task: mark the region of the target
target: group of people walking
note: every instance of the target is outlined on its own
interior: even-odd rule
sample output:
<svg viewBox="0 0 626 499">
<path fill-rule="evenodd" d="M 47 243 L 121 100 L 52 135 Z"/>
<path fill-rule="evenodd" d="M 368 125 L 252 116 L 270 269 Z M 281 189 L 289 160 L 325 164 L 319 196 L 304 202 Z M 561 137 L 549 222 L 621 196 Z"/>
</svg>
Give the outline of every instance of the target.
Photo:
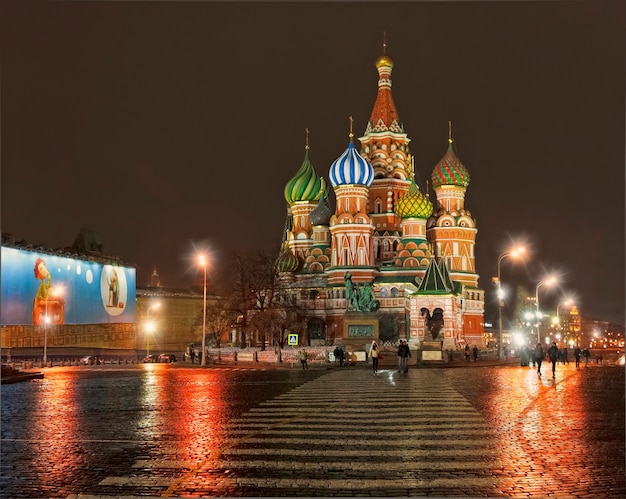
<svg viewBox="0 0 626 499">
<path fill-rule="evenodd" d="M 551 363 L 553 379 L 555 378 L 556 366 L 557 362 L 561 361 L 564 364 L 569 362 L 568 358 L 567 347 L 560 350 L 555 341 L 545 352 L 540 342 L 536 346 L 532 351 L 532 360 L 537 367 L 537 373 L 538 377 L 542 377 L 541 368 L 543 360 L 547 357 Z M 576 365 L 576 369 L 580 367 L 580 363 L 581 355 L 585 360 L 585 368 L 590 357 L 590 352 L 586 347 L 582 351 L 578 345 L 574 349 L 574 356 Z"/>
</svg>

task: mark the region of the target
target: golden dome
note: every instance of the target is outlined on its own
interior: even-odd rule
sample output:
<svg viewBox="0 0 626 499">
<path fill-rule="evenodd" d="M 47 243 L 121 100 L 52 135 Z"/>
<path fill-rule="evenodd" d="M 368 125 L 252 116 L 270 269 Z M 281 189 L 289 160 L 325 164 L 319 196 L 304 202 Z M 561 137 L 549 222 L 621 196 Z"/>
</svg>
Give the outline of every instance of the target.
<svg viewBox="0 0 626 499">
<path fill-rule="evenodd" d="M 391 58 L 388 54 L 385 53 L 379 57 L 376 62 L 376 68 L 378 69 L 382 67 L 389 67 L 393 68 L 394 64 L 392 59 Z"/>
</svg>

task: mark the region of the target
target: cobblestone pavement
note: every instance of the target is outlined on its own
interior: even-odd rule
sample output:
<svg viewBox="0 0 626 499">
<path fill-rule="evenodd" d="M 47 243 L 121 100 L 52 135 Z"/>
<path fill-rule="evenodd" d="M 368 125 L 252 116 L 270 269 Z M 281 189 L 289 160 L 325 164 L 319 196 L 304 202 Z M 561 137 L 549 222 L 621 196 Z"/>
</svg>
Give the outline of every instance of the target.
<svg viewBox="0 0 626 499">
<path fill-rule="evenodd" d="M 625 498 L 624 368 L 596 365 L 576 370 L 573 364 L 558 366 L 555 381 L 544 363 L 544 377 L 539 379 L 532 368 L 512 366 L 412 369 L 405 375 L 386 368 L 375 375 L 368 369 L 359 368 L 261 373 L 250 371 L 149 368 L 127 372 L 114 383 L 125 408 L 117 416 L 106 410 L 99 416 L 70 418 L 72 397 L 80 396 L 80 386 L 69 388 L 53 382 L 44 397 L 67 396 L 68 413 L 18 438 L 2 426 L 2 497 L 65 497 L 69 498 L 156 497 L 388 496 Z M 17 455 L 21 450 L 37 457 L 37 467 L 27 469 L 4 460 L 6 444 Z M 90 400 L 109 385 L 112 373 L 89 388 Z M 176 397 L 165 397 L 164 388 L 177 386 Z M 127 389 L 139 400 L 135 405 L 126 401 Z M 135 377 L 143 380 L 133 391 L 127 387 Z M 97 427 L 98 439 L 88 426 Z M 31 387 L 46 386 L 33 381 Z"/>
</svg>

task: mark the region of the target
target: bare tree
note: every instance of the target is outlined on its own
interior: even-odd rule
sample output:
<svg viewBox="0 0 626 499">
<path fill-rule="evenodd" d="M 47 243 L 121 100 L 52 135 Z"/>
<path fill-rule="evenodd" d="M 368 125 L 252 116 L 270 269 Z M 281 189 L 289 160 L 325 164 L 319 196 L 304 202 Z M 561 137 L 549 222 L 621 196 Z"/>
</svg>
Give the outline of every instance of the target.
<svg viewBox="0 0 626 499">
<path fill-rule="evenodd" d="M 211 302 L 207 309 L 206 326 L 209 333 L 209 338 L 211 343 L 218 348 L 220 348 L 224 337 L 228 335 L 231 325 L 236 319 L 235 312 L 231 310 L 228 302 L 222 300 Z"/>
<path fill-rule="evenodd" d="M 268 312 L 272 310 L 274 300 L 277 294 L 277 272 L 275 263 L 278 253 L 273 251 L 260 250 L 255 252 L 249 251 L 239 251 L 232 254 L 231 261 L 233 282 L 230 303 L 230 307 L 242 317 L 241 323 L 242 327 L 242 347 L 244 347 L 249 333 L 255 333 L 264 350 L 268 332 L 271 331 L 274 315 Z M 249 339 L 253 342 L 254 336 Z"/>
</svg>

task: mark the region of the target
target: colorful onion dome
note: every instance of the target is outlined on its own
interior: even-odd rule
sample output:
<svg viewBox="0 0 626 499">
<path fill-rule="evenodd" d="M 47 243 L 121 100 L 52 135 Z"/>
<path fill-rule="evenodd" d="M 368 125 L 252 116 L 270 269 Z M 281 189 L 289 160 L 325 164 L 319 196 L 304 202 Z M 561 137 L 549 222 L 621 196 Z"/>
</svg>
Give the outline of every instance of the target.
<svg viewBox="0 0 626 499">
<path fill-rule="evenodd" d="M 284 191 L 284 197 L 289 204 L 300 201 L 316 201 L 329 192 L 329 187 L 324 178 L 317 175 L 309 158 L 307 145 L 304 160 L 300 168 L 294 177 L 286 185 Z"/>
<path fill-rule="evenodd" d="M 313 226 L 318 225 L 328 225 L 328 224 L 333 213 L 328 199 L 328 195 L 325 195 L 319 202 L 318 206 L 314 209 L 313 209 L 309 215 L 309 220 Z"/>
<path fill-rule="evenodd" d="M 372 165 L 358 153 L 351 140 L 348 147 L 341 156 L 332 163 L 329 174 L 330 180 L 333 187 L 352 184 L 361 184 L 369 187 L 373 181 L 374 175 L 374 171 Z"/>
<path fill-rule="evenodd" d="M 414 218 L 421 218 L 426 219 L 433 213 L 433 206 L 428 197 L 422 194 L 415 182 L 412 179 L 408 192 L 397 201 L 395 208 L 395 212 L 401 219 Z"/>
<path fill-rule="evenodd" d="M 276 261 L 276 268 L 279 273 L 292 273 L 298 270 L 300 266 L 300 262 L 296 255 L 289 249 L 288 244 L 284 242 L 280 253 Z"/>
<path fill-rule="evenodd" d="M 453 148 L 453 142 L 450 137 L 448 149 L 440 161 L 433 170 L 431 178 L 433 187 L 436 188 L 445 185 L 452 185 L 466 187 L 469 185 L 470 178 L 467 170 L 456 155 Z"/>
</svg>

